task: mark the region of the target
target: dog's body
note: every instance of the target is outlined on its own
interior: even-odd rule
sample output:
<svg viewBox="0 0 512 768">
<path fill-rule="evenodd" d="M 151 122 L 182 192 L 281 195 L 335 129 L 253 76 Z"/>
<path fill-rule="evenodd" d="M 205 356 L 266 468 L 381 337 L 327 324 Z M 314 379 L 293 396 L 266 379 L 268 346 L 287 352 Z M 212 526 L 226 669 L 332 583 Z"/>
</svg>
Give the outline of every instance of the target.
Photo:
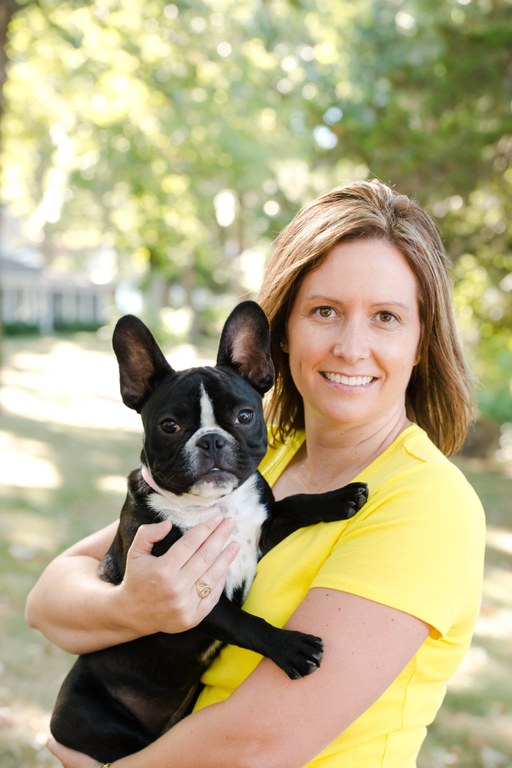
<svg viewBox="0 0 512 768">
<path fill-rule="evenodd" d="M 225 590 L 217 605 L 198 627 L 175 635 L 160 633 L 79 657 L 61 686 L 50 727 L 56 739 L 101 761 L 114 761 L 147 745 L 189 712 L 199 691 L 199 679 L 222 643 L 229 642 L 268 656 L 293 679 L 316 670 L 322 655 L 321 639 L 301 633 L 277 628 L 239 608 L 252 582 L 259 557 L 301 526 L 349 518 L 364 504 L 368 493 L 365 484 L 355 483 L 334 492 L 315 496 L 299 495 L 274 503 L 272 491 L 256 469 L 268 446 L 262 410 L 262 396 L 273 383 L 268 324 L 262 310 L 253 302 L 245 302 L 234 309 L 223 330 L 216 366 L 176 372 L 170 367 L 148 329 L 136 317 L 121 318 L 114 333 L 114 348 L 120 367 L 121 391 L 125 404 L 141 413 L 144 429 L 142 465 L 129 475 L 127 497 L 121 513 L 119 530 L 100 567 L 101 579 L 117 584 L 123 580 L 128 550 L 139 525 L 169 518 L 174 525 L 167 537 L 153 546 L 153 555 L 160 556 L 188 529 L 220 509 L 225 517 L 234 517 L 238 523 L 233 535 L 242 547 L 229 572 Z"/>
</svg>

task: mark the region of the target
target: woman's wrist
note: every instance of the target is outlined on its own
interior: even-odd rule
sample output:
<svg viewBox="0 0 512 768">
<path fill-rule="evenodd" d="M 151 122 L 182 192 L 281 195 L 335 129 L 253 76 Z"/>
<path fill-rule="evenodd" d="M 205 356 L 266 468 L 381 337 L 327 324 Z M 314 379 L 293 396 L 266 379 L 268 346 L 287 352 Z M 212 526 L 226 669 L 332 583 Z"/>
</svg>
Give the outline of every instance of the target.
<svg viewBox="0 0 512 768">
<path fill-rule="evenodd" d="M 135 602 L 127 589 L 125 589 L 123 583 L 114 587 L 111 597 L 112 601 L 111 624 L 112 630 L 118 633 L 120 638 L 115 644 L 135 640 L 145 635 L 158 631 L 157 629 L 150 629 L 145 627 L 145 622 L 144 618 L 137 609 Z"/>
</svg>

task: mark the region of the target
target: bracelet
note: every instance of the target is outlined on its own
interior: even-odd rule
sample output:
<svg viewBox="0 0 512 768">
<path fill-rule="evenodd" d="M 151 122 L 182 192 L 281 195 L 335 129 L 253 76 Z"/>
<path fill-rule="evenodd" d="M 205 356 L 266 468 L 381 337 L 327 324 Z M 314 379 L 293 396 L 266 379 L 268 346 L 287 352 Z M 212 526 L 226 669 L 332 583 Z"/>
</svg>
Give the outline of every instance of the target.
<svg viewBox="0 0 512 768">
<path fill-rule="evenodd" d="M 108 763 L 104 763 L 100 768 L 109 768 L 111 767 L 111 763 L 109 761 Z"/>
</svg>

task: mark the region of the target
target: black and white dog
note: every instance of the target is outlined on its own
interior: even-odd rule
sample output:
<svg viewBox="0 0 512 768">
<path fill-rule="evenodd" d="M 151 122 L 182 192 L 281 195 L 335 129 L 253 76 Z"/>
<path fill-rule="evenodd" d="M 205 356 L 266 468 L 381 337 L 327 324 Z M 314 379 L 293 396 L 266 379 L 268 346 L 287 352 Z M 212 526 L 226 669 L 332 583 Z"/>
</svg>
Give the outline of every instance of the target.
<svg viewBox="0 0 512 768">
<path fill-rule="evenodd" d="M 159 633 L 79 657 L 61 687 L 51 721 L 51 730 L 56 739 L 101 761 L 113 761 L 146 746 L 190 711 L 199 690 L 199 678 L 222 643 L 236 644 L 269 657 L 294 679 L 315 671 L 322 658 L 322 640 L 299 632 L 279 629 L 239 608 L 254 578 L 258 558 L 300 526 L 349 518 L 367 501 L 367 486 L 356 482 L 336 491 L 315 496 L 299 495 L 274 503 L 272 492 L 257 469 L 268 445 L 261 398 L 273 383 L 268 320 L 255 302 L 243 302 L 233 310 L 223 329 L 215 367 L 199 367 L 177 372 L 171 368 L 149 330 L 138 318 L 127 315 L 118 321 L 112 342 L 119 363 L 121 392 L 124 403 L 141 414 L 144 430 L 141 466 L 129 474 L 127 495 L 121 514 L 118 532 L 100 567 L 100 578 L 118 585 L 122 581 L 129 547 L 139 525 L 170 518 L 174 526 L 165 539 L 154 545 L 153 554 L 160 557 L 186 530 L 221 509 L 223 516 L 236 518 L 237 526 L 233 534 L 242 548 L 231 567 L 224 592 L 218 604 L 197 628 L 174 635 Z"/>
</svg>

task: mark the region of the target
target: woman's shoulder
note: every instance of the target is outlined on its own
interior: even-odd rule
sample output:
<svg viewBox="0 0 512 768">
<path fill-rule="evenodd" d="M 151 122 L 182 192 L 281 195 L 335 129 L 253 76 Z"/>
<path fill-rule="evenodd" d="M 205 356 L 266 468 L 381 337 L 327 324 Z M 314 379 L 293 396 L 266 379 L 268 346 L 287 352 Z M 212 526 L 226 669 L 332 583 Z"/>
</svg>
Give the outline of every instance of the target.
<svg viewBox="0 0 512 768">
<path fill-rule="evenodd" d="M 460 468 L 449 458 L 442 453 L 428 436 L 426 432 L 416 424 L 412 424 L 398 436 L 392 445 L 381 454 L 376 461 L 367 468 L 368 471 L 378 470 L 380 466 L 385 467 L 392 473 L 407 475 L 414 472 L 427 475 L 438 475 L 447 479 L 452 477 L 455 482 L 468 482 Z"/>
<path fill-rule="evenodd" d="M 436 509 L 441 516 L 450 508 L 452 517 L 460 514 L 466 516 L 471 510 L 479 518 L 483 512 L 481 503 L 475 490 L 460 468 L 439 450 L 420 427 L 412 425 L 402 433 L 392 445 L 366 471 L 361 473 L 358 479 L 368 482 L 371 494 L 374 493 L 374 501 L 393 498 L 395 503 L 401 499 L 414 506 L 419 515 L 422 507 L 429 506 L 434 515 Z"/>
</svg>

